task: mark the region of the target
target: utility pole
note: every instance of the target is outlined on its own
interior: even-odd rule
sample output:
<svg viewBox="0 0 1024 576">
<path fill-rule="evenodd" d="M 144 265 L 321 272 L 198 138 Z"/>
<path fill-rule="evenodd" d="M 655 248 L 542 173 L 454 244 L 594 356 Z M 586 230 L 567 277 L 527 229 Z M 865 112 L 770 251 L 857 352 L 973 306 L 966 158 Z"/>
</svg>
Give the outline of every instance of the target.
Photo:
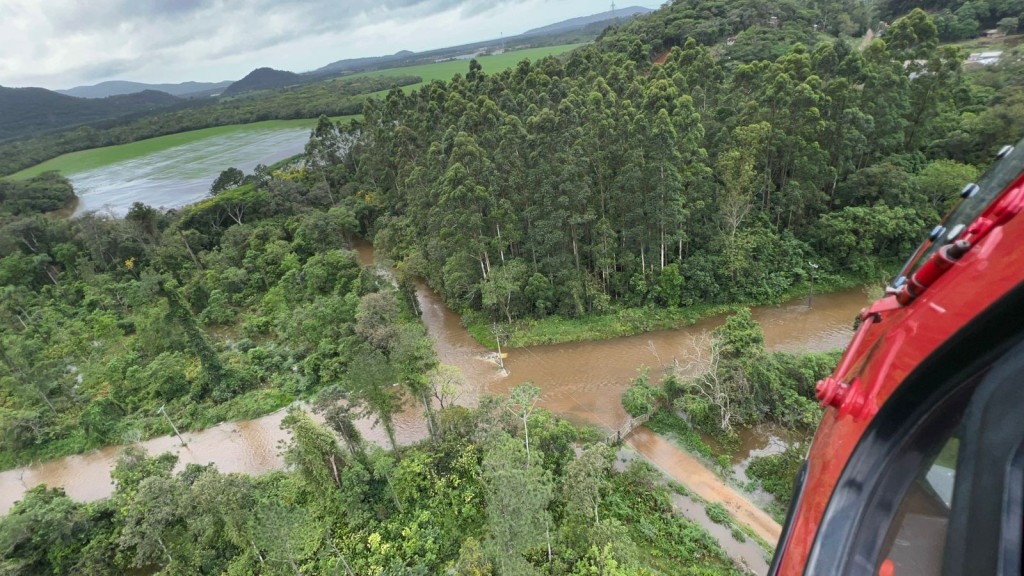
<svg viewBox="0 0 1024 576">
<path fill-rule="evenodd" d="M 181 436 L 178 430 L 169 417 L 165 409 L 165 405 L 162 405 L 158 411 L 163 414 L 172 428 L 175 434 L 181 442 L 181 446 L 186 446 L 186 443 Z"/>
<path fill-rule="evenodd" d="M 811 276 L 810 291 L 808 299 L 808 306 L 813 308 L 813 303 L 814 285 L 816 273 L 818 265 L 812 262 L 808 262 L 811 269 Z"/>
</svg>

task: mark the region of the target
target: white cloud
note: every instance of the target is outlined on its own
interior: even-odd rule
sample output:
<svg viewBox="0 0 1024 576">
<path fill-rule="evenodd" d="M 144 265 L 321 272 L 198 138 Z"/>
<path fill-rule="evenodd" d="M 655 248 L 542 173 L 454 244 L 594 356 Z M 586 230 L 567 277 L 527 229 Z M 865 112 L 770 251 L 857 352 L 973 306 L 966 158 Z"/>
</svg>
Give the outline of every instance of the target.
<svg viewBox="0 0 1024 576">
<path fill-rule="evenodd" d="M 0 85 L 63 88 L 117 78 L 145 82 L 213 81 L 240 78 L 256 67 L 265 66 L 301 71 L 314 69 L 339 59 L 387 54 L 403 50 L 420 51 L 516 34 L 567 18 L 607 11 L 607 0 L 290 0 L 91 0 L 0 0 Z M 640 0 L 636 4 L 657 8 L 661 0 Z"/>
</svg>

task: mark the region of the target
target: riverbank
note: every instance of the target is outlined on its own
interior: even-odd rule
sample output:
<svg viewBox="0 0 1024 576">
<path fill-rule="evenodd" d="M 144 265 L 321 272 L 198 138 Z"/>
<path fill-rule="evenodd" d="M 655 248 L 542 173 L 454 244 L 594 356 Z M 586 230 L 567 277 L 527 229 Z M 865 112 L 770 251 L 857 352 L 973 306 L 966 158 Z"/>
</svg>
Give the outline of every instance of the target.
<svg viewBox="0 0 1024 576">
<path fill-rule="evenodd" d="M 645 424 L 648 429 L 676 447 L 688 453 L 700 462 L 724 483 L 730 486 L 779 523 L 783 522 L 788 507 L 792 481 L 797 472 L 788 468 L 771 470 L 771 477 L 765 478 L 752 473 L 752 465 L 766 458 L 777 459 L 794 447 L 807 446 L 813 436 L 814 430 L 798 430 L 785 428 L 776 424 L 761 423 L 738 431 L 734 440 L 726 443 L 697 431 L 671 410 L 661 409 Z"/>
<path fill-rule="evenodd" d="M 45 214 L 50 218 L 59 220 L 62 219 L 66 219 L 72 217 L 74 213 L 78 210 L 80 203 L 80 199 L 76 194 L 71 201 L 70 201 L 64 206 L 54 211 Z"/>
<path fill-rule="evenodd" d="M 180 431 L 187 434 L 199 433 L 223 424 L 249 420 L 273 414 L 299 400 L 297 397 L 280 390 L 267 388 L 246 392 L 222 404 L 203 410 L 204 406 L 197 405 L 201 413 L 195 414 L 190 424 L 180 420 L 174 422 Z M 20 467 L 31 467 L 61 459 L 111 449 L 107 443 L 89 439 L 83 431 L 71 436 L 43 444 L 36 444 L 17 450 L 0 450 L 0 473 Z M 150 417 L 133 420 L 131 430 L 125 433 L 125 442 L 145 442 L 169 436 L 173 431 L 164 416 L 155 412 Z"/>
<path fill-rule="evenodd" d="M 570 318 L 551 316 L 541 319 L 525 319 L 501 326 L 509 333 L 502 343 L 502 349 L 526 348 L 531 346 L 605 340 L 665 330 L 675 330 L 694 325 L 706 319 L 730 314 L 740 307 L 775 306 L 792 300 L 822 296 L 869 284 L 876 278 L 840 277 L 826 283 L 806 284 L 795 287 L 770 301 L 723 304 L 701 304 L 679 308 L 649 307 L 623 308 L 613 312 Z M 464 314 L 464 326 L 477 342 L 493 351 L 498 348 L 492 329 L 494 324 L 481 313 Z M 849 319 L 852 326 L 854 318 Z"/>
</svg>

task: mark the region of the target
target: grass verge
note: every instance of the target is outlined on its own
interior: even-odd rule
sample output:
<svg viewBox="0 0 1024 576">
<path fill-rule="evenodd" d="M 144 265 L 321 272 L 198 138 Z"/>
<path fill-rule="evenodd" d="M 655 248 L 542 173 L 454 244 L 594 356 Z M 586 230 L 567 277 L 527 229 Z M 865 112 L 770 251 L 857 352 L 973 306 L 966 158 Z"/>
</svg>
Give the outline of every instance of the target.
<svg viewBox="0 0 1024 576">
<path fill-rule="evenodd" d="M 616 311 L 573 318 L 551 316 L 541 319 L 523 319 L 503 328 L 509 329 L 509 337 L 504 346 L 512 349 L 538 345 L 609 339 L 661 330 L 672 330 L 692 325 L 704 319 L 729 313 L 741 307 L 775 305 L 808 295 L 811 291 L 811 285 L 799 285 L 771 301 L 713 305 L 703 304 L 680 308 L 645 307 L 639 308 L 623 308 Z M 497 348 L 492 331 L 492 321 L 483 313 L 468 313 L 463 316 L 466 328 L 476 341 L 492 350 Z M 815 284 L 813 293 L 818 295 L 852 288 L 878 280 L 874 278 L 854 277 L 838 277 L 826 282 Z"/>
</svg>

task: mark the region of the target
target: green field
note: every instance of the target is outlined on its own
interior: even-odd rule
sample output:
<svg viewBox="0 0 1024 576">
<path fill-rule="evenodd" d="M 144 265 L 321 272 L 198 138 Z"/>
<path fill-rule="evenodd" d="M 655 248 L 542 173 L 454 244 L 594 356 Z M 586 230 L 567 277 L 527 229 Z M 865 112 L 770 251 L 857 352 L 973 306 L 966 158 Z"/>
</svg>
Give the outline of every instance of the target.
<svg viewBox="0 0 1024 576">
<path fill-rule="evenodd" d="M 55 170 L 67 175 L 78 173 L 163 151 L 207 138 L 228 135 L 240 135 L 251 132 L 310 127 L 315 126 L 316 119 L 301 119 L 297 120 L 274 120 L 241 125 L 229 125 L 202 129 L 163 136 L 120 145 L 78 151 L 57 157 L 9 176 L 12 179 L 26 179 L 46 171 Z M 346 120 L 353 116 L 334 118 Z"/>
<path fill-rule="evenodd" d="M 405 75 L 411 75 L 420 76 L 425 83 L 435 80 L 449 80 L 457 73 L 465 74 L 468 70 L 469 60 L 454 60 L 449 61 L 398 68 L 364 72 L 342 77 L 341 80 L 350 78 L 380 76 L 389 77 Z M 570 44 L 520 50 L 509 52 L 499 55 L 480 56 L 476 58 L 485 72 L 496 72 L 514 66 L 524 59 L 535 61 L 550 55 L 558 55 L 572 50 L 585 44 Z"/>
<path fill-rule="evenodd" d="M 1005 51 L 1020 45 L 1024 42 L 1024 34 L 1019 35 L 1013 35 L 997 38 L 987 38 L 983 37 L 955 42 L 952 43 L 969 52 Z"/>
<path fill-rule="evenodd" d="M 402 87 L 407 93 L 424 85 L 434 80 L 448 81 L 456 74 L 465 74 L 469 68 L 469 60 L 456 60 L 450 61 L 374 71 L 364 72 L 342 77 L 340 80 L 357 77 L 414 75 L 422 78 L 423 82 Z M 504 70 L 514 66 L 524 59 L 535 61 L 551 55 L 559 55 L 586 44 L 569 44 L 519 50 L 493 56 L 481 56 L 476 58 L 485 72 L 492 73 Z M 372 95 L 384 95 L 388 91 L 381 91 Z"/>
</svg>

